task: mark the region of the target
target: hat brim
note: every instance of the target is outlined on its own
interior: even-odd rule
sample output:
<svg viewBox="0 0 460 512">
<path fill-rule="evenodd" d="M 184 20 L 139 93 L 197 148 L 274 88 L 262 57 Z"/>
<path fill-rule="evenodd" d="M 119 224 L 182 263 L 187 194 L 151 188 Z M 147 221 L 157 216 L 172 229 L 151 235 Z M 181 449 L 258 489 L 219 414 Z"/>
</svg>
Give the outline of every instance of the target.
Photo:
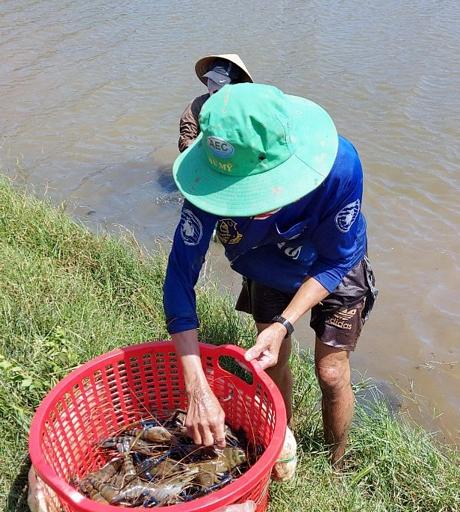
<svg viewBox="0 0 460 512">
<path fill-rule="evenodd" d="M 208 71 L 211 64 L 217 59 L 225 59 L 234 64 L 241 70 L 242 74 L 238 82 L 253 82 L 253 79 L 241 58 L 236 54 L 223 54 L 217 55 L 209 55 L 198 60 L 195 65 L 195 71 L 200 81 L 206 86 L 207 79 L 203 76 Z"/>
<path fill-rule="evenodd" d="M 180 191 L 192 204 L 205 211 L 219 216 L 246 217 L 257 215 L 292 203 L 316 189 L 328 175 L 334 163 L 338 148 L 338 135 L 333 121 L 324 109 L 310 100 L 294 96 L 287 96 L 290 103 L 290 120 L 292 128 L 291 136 L 296 138 L 297 151 L 283 163 L 263 173 L 246 176 L 236 176 L 218 172 L 210 166 L 202 142 L 202 133 L 192 145 L 175 160 L 173 167 L 173 176 Z"/>
</svg>

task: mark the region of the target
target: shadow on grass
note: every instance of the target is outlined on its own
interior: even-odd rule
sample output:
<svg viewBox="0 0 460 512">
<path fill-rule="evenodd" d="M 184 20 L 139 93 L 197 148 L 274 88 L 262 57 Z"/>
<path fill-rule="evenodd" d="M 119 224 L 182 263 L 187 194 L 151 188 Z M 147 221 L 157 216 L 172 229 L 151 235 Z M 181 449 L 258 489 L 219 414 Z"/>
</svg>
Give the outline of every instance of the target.
<svg viewBox="0 0 460 512">
<path fill-rule="evenodd" d="M 12 484 L 7 498 L 5 512 L 30 512 L 27 502 L 28 482 L 28 473 L 31 466 L 31 461 L 28 455 L 21 463 L 18 474 Z"/>
</svg>

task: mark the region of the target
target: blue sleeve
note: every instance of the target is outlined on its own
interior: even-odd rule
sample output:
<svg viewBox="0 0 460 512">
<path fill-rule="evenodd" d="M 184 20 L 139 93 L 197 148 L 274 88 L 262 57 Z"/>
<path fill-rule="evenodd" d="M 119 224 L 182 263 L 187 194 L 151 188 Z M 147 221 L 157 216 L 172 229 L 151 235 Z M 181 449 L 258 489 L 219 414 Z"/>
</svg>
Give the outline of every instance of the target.
<svg viewBox="0 0 460 512">
<path fill-rule="evenodd" d="M 217 219 L 214 215 L 204 212 L 185 201 L 181 213 L 180 221 L 176 229 L 168 262 L 163 290 L 163 302 L 168 332 L 172 334 L 199 327 L 199 323 L 196 311 L 196 300 L 194 288 L 204 261 L 209 244 Z"/>
<path fill-rule="evenodd" d="M 361 205 L 363 190 L 363 175 L 360 160 L 351 143 L 350 148 L 337 164 L 341 166 L 330 186 L 331 205 L 326 214 L 321 220 L 313 235 L 312 240 L 318 255 L 310 270 L 309 275 L 317 280 L 331 293 L 335 290 L 343 278 L 364 256 L 366 248 L 366 231 L 365 220 L 361 213 Z"/>
</svg>

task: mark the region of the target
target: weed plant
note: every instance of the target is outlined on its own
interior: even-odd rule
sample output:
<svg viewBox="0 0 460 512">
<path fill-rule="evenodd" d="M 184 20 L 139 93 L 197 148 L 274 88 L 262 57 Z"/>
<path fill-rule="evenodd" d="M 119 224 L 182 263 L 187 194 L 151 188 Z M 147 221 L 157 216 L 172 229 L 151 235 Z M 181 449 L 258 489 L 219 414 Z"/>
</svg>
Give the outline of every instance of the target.
<svg viewBox="0 0 460 512">
<path fill-rule="evenodd" d="M 26 511 L 25 489 L 28 466 L 27 453 L 28 428 L 35 409 L 50 388 L 75 367 L 93 357 L 114 348 L 147 340 L 167 338 L 162 311 L 162 287 L 166 258 L 160 249 L 151 257 L 132 242 L 117 240 L 105 235 L 95 235 L 71 220 L 62 210 L 15 191 L 5 181 L 0 183 L 0 509 L 8 511 Z M 271 485 L 271 512 L 304 511 L 370 511 L 444 512 L 460 510 L 459 495 L 460 474 L 458 453 L 435 442 L 430 435 L 403 418 L 393 417 L 379 396 L 370 406 L 357 408 L 344 470 L 341 474 L 335 474 L 330 467 L 322 435 L 318 389 L 310 356 L 296 352 L 291 359 L 295 377 L 295 430 L 299 445 L 299 467 L 295 479 L 288 483 Z M 254 330 L 248 319 L 237 316 L 230 297 L 221 297 L 211 284 L 198 286 L 198 306 L 202 324 L 200 336 L 203 341 L 215 343 L 233 342 L 248 345 L 254 338 Z"/>
</svg>

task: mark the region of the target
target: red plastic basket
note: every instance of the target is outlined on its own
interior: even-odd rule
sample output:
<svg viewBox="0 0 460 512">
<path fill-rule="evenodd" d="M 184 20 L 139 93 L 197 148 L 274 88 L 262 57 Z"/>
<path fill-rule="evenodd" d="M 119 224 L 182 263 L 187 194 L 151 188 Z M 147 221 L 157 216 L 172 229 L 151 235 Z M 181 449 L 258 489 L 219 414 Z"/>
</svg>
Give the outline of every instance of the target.
<svg viewBox="0 0 460 512">
<path fill-rule="evenodd" d="M 176 354 L 174 345 L 170 342 L 158 341 L 118 349 L 93 359 L 72 372 L 52 389 L 38 408 L 32 422 L 29 439 L 29 449 L 32 462 L 39 477 L 45 482 L 48 505 L 51 512 L 62 510 L 80 512 L 128 512 L 134 509 L 96 503 L 80 494 L 69 482 L 99 468 L 105 463 L 95 446 L 101 439 L 114 434 L 125 426 L 153 414 L 160 419 L 166 418 L 174 409 L 187 407 L 183 375 Z M 235 481 L 210 495 L 185 503 L 159 508 L 174 512 L 211 512 L 227 505 L 253 499 L 257 504 L 257 512 L 265 511 L 268 503 L 268 486 L 272 468 L 283 444 L 286 426 L 284 402 L 278 389 L 271 379 L 255 365 L 244 361 L 243 350 L 231 345 L 215 346 L 200 343 L 202 364 L 211 387 L 220 401 L 230 425 L 235 429 L 242 428 L 250 439 L 265 447 L 264 453 L 250 469 Z M 250 379 L 244 379 L 224 369 L 222 357 L 228 357 L 243 363 L 250 375 Z"/>
</svg>

